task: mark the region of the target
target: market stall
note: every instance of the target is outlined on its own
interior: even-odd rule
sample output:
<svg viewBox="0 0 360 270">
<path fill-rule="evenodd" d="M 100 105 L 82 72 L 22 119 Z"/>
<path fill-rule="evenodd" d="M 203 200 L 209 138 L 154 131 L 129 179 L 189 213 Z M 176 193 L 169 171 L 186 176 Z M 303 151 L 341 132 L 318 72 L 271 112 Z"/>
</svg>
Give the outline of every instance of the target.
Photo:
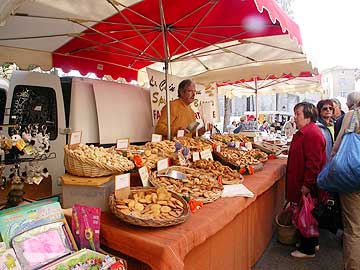
<svg viewBox="0 0 360 270">
<path fill-rule="evenodd" d="M 222 198 L 210 204 L 206 204 L 203 208 L 191 215 L 185 223 L 173 227 L 163 228 L 142 228 L 125 224 L 109 213 L 103 213 L 101 225 L 102 244 L 114 250 L 134 258 L 140 261 L 129 267 L 129 269 L 149 269 L 249 269 L 262 254 L 271 239 L 274 229 L 274 216 L 282 206 L 284 199 L 284 181 L 286 160 L 282 159 L 267 161 L 263 170 L 251 176 L 245 176 L 244 184 L 256 195 L 252 198 L 237 197 L 231 198 Z"/>
</svg>

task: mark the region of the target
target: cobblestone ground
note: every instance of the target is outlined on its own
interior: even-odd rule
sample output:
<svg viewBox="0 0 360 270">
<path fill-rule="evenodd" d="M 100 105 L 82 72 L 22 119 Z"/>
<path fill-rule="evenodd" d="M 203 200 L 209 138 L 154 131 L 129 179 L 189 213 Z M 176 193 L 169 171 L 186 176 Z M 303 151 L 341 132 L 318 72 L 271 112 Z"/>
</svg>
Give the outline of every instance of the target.
<svg viewBox="0 0 360 270">
<path fill-rule="evenodd" d="M 294 258 L 289 255 L 291 251 L 295 250 L 295 247 L 283 245 L 277 242 L 275 235 L 263 255 L 253 268 L 253 270 L 342 270 L 342 249 L 340 241 L 336 238 L 334 234 L 324 230 L 320 230 L 320 250 L 316 254 L 315 258 L 303 259 Z"/>
</svg>

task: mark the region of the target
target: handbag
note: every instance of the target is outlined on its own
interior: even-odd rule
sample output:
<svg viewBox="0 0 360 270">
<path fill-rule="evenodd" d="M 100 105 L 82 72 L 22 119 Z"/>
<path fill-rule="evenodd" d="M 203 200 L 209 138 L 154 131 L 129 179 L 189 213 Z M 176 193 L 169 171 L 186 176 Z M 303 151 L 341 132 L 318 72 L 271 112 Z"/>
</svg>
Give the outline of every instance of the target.
<svg viewBox="0 0 360 270">
<path fill-rule="evenodd" d="M 359 128 L 360 109 L 353 112 L 353 117 L 350 124 L 350 128 L 346 130 L 346 132 L 343 137 L 339 150 L 335 155 L 324 167 L 317 178 L 317 183 L 318 187 L 327 191 L 347 193 L 356 192 L 360 192 L 360 135 L 354 132 L 357 126 Z"/>
<path fill-rule="evenodd" d="M 328 192 L 328 198 L 324 201 L 318 201 L 315 207 L 312 211 L 313 216 L 316 218 L 319 224 L 319 228 L 326 229 L 335 234 L 337 233 L 338 229 L 343 229 L 342 219 L 341 214 L 341 208 L 340 201 L 338 193 Z"/>
</svg>

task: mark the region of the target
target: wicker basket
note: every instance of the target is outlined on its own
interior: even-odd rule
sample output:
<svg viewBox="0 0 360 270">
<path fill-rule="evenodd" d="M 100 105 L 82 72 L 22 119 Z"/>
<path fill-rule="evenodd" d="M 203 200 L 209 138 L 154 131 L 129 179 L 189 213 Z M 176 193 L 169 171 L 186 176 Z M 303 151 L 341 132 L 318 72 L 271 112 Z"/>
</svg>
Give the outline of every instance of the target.
<svg viewBox="0 0 360 270">
<path fill-rule="evenodd" d="M 70 150 L 67 144 L 64 148 L 64 164 L 67 171 L 71 174 L 76 176 L 93 177 L 98 177 L 105 176 L 120 173 L 127 171 L 122 168 L 114 167 L 106 165 L 88 158 L 81 157 L 78 155 L 70 151 Z"/>
<path fill-rule="evenodd" d="M 236 170 L 240 170 L 241 168 L 240 166 L 236 164 L 231 162 L 218 152 L 213 152 L 214 160 L 216 160 L 223 164 L 224 165 L 228 166 L 233 169 Z M 263 163 L 261 162 L 259 163 L 254 165 L 250 165 L 252 168 L 253 166 L 254 172 L 256 172 L 261 171 L 263 168 Z"/>
<path fill-rule="evenodd" d="M 213 178 L 213 181 L 217 184 L 219 189 L 218 189 L 213 196 L 207 197 L 200 196 L 198 197 L 193 196 L 189 195 L 190 199 L 192 199 L 203 202 L 204 203 L 209 203 L 214 201 L 220 198 L 222 194 L 223 190 L 223 189 L 222 185 L 218 183 L 216 179 L 210 176 L 209 177 L 209 178 Z M 176 193 L 180 196 L 187 196 L 187 194 L 185 194 L 178 192 L 170 187 L 169 189 L 166 185 L 162 185 L 159 181 L 156 175 L 158 173 L 154 172 L 149 176 L 149 181 L 153 186 L 158 187 L 164 187 L 171 191 Z M 199 172 L 199 170 L 194 169 L 185 167 L 177 166 L 172 166 L 169 168 L 176 170 L 178 170 L 185 173 L 186 175 L 186 171 L 189 172 Z M 182 181 L 180 180 L 175 180 L 178 181 Z"/>
<path fill-rule="evenodd" d="M 183 205 L 183 210 L 182 214 L 178 217 L 170 219 L 147 219 L 136 217 L 130 215 L 126 215 L 123 213 L 116 207 L 115 196 L 114 194 L 111 195 L 109 200 L 110 208 L 111 212 L 117 217 L 123 221 L 127 223 L 139 226 L 148 227 L 164 227 L 176 225 L 185 222 L 189 216 L 190 211 L 187 202 L 180 196 L 175 193 L 170 191 L 172 197 L 180 201 Z M 147 191 L 152 191 L 156 192 L 157 188 L 149 188 L 137 187 L 135 188 L 131 188 L 131 193 L 142 190 Z"/>
<path fill-rule="evenodd" d="M 285 211 L 284 211 L 279 214 L 275 217 L 277 236 L 277 240 L 281 243 L 287 245 L 292 245 L 296 243 L 298 238 L 297 233 L 295 226 L 288 221 L 287 222 L 288 217 L 285 216 L 287 215 Z"/>
</svg>

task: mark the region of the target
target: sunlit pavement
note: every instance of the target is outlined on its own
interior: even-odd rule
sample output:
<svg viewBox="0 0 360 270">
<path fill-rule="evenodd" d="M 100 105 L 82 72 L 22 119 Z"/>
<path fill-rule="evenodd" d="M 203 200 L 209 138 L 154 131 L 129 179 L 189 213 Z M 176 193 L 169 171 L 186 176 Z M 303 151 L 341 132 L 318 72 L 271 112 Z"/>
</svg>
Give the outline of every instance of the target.
<svg viewBox="0 0 360 270">
<path fill-rule="evenodd" d="M 315 258 L 303 259 L 294 258 L 290 256 L 291 251 L 295 250 L 295 246 L 289 246 L 283 245 L 277 242 L 275 234 L 264 254 L 253 268 L 253 270 L 342 270 L 342 249 L 340 241 L 335 236 L 335 235 L 325 230 L 320 230 L 320 251 L 317 252 Z"/>
</svg>

